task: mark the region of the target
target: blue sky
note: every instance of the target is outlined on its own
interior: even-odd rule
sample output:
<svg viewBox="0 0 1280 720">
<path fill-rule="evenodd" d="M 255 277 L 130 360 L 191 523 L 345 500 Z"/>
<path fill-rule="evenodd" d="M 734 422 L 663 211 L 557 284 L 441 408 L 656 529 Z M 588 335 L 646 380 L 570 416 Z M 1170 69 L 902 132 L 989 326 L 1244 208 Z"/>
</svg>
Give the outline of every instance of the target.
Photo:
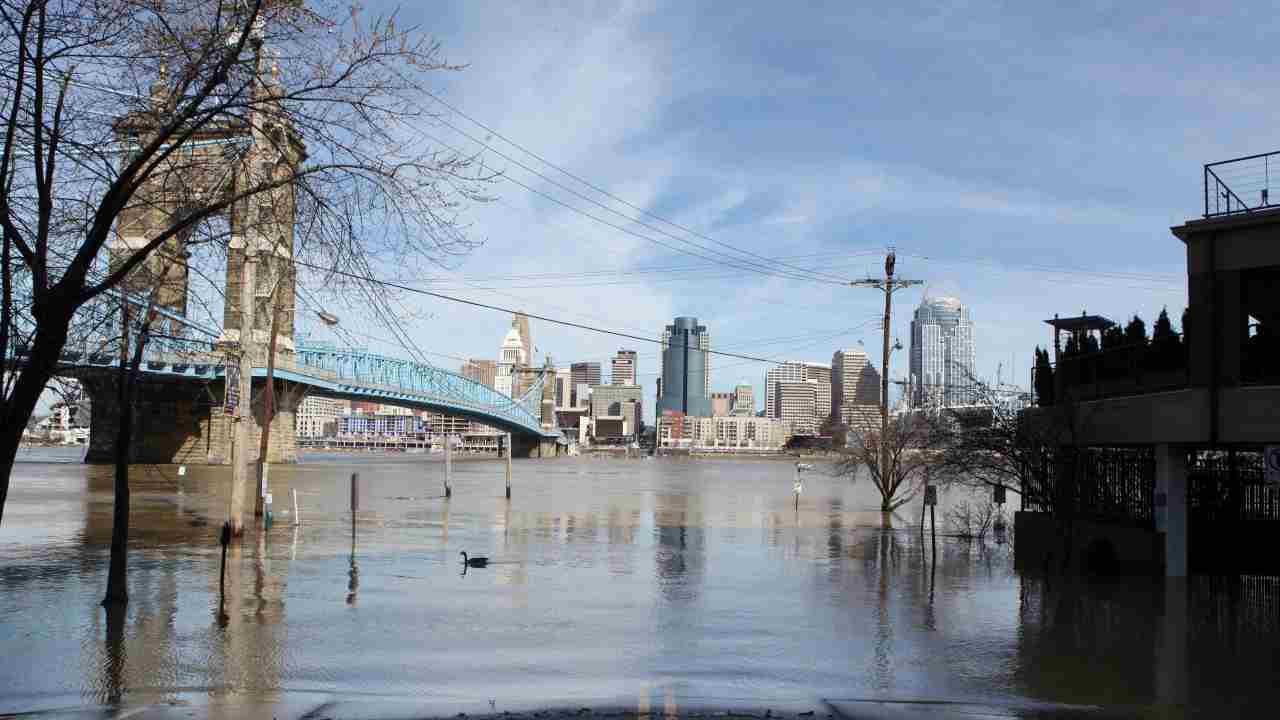
<svg viewBox="0 0 1280 720">
<path fill-rule="evenodd" d="M 1044 318 L 1086 310 L 1122 319 L 1138 311 L 1150 322 L 1165 304 L 1176 321 L 1185 303 L 1184 250 L 1167 229 L 1199 214 L 1202 163 L 1276 149 L 1280 131 L 1272 121 L 1277 91 L 1271 73 L 1277 17 L 1268 5 L 1080 4 L 868 4 L 576 2 L 554 3 L 453 2 L 404 5 L 397 25 L 420 24 L 465 71 L 440 77 L 440 95 L 503 135 L 635 205 L 735 247 L 850 279 L 879 271 L 885 246 L 897 246 L 899 274 L 926 280 L 929 295 L 954 295 L 973 308 L 980 374 L 1026 381 L 1032 348 L 1050 338 Z M 880 336 L 867 321 L 881 311 L 879 293 L 743 272 L 675 253 L 567 210 L 508 181 L 491 188 L 499 200 L 467 211 L 471 235 L 485 244 L 447 269 L 423 269 L 451 294 L 653 337 L 676 315 L 695 315 L 710 328 L 715 348 L 780 358 L 823 361 L 860 340 L 878 357 Z M 411 299 L 421 314 L 408 329 L 423 349 L 455 356 L 495 358 L 510 317 L 433 300 Z M 557 361 L 607 360 L 620 345 L 639 349 L 647 401 L 652 397 L 657 361 L 654 347 L 533 321 L 534 344 Z M 621 225 L 627 221 L 582 202 L 441 124 L 430 130 L 442 141 L 485 155 L 487 165 Z M 765 365 L 713 359 L 713 386 L 726 389 L 743 378 L 762 387 Z M 910 311 L 925 291 L 899 293 L 892 332 L 908 343 Z M 701 269 L 632 275 L 628 284 L 603 285 L 583 273 L 666 267 Z M 628 215 L 638 215 L 541 165 L 543 171 Z M 441 118 L 483 139 L 489 134 L 440 106 Z M 491 146 L 536 167 L 538 162 L 491 136 Z M 486 280 L 546 273 L 578 274 L 574 277 Z M 897 353 L 891 375 L 905 375 L 905 353 Z M 395 7 L 368 2 L 371 14 Z M 637 225 L 638 233 L 672 241 Z"/>
</svg>

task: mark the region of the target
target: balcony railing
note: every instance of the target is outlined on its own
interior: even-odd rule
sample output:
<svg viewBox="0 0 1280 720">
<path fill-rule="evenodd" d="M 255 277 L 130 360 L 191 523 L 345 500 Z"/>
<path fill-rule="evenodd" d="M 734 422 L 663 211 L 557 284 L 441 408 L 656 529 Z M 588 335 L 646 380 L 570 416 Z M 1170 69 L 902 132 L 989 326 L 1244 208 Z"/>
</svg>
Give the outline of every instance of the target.
<svg viewBox="0 0 1280 720">
<path fill-rule="evenodd" d="M 1280 205 L 1280 200 L 1270 192 L 1271 164 L 1275 161 L 1280 171 L 1280 152 L 1272 152 L 1216 162 L 1204 165 L 1204 218 L 1251 212 Z"/>
</svg>

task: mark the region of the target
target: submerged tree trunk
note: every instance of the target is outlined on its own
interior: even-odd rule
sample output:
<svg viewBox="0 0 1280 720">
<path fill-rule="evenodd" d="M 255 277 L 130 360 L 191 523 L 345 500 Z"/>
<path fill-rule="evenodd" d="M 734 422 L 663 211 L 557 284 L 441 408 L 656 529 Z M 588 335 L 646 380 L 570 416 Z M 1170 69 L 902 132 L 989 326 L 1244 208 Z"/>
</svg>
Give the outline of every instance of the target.
<svg viewBox="0 0 1280 720">
<path fill-rule="evenodd" d="M 128 328 L 128 304 L 122 297 L 122 311 L 121 364 L 118 382 L 119 425 L 115 446 L 114 492 L 113 519 L 107 589 L 102 603 L 103 607 L 126 606 L 128 601 L 127 580 L 130 490 L 129 485 L 129 465 L 132 437 L 136 380 L 148 334 L 153 309 L 149 307 L 136 343 L 132 357 L 129 357 Z"/>
<path fill-rule="evenodd" d="M 28 350 L 27 360 L 23 363 L 10 395 L 0 407 L 0 524 L 3 520 L 3 514 L 15 459 L 26 426 L 48 382 L 52 377 L 68 336 L 68 321 L 55 321 L 42 322 Z"/>
</svg>

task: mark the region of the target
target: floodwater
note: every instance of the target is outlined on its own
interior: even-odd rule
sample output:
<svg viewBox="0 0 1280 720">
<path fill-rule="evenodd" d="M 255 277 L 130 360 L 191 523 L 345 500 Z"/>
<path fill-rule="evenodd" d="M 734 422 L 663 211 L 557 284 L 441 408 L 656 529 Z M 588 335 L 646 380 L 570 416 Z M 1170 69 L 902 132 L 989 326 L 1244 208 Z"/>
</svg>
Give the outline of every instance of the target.
<svg viewBox="0 0 1280 720">
<path fill-rule="evenodd" d="M 105 588 L 111 516 L 111 468 L 80 465 L 74 449 L 25 453 L 15 471 L 0 537 L 0 712 L 174 705 L 232 717 L 251 706 L 282 717 L 324 704 L 327 715 L 479 714 L 541 707 L 736 708 L 847 708 L 869 701 L 980 704 L 996 715 L 1037 716 L 1044 713 L 1164 716 L 1270 715 L 1280 697 L 1280 586 L 1275 578 L 1200 578 L 1181 585 L 1141 577 L 1088 582 L 1018 575 L 1009 544 L 973 544 L 940 536 L 936 555 L 918 532 L 918 505 L 883 524 L 871 483 L 807 473 L 798 511 L 793 504 L 791 464 L 776 461 L 576 458 L 514 461 L 513 499 L 503 498 L 503 464 L 494 460 L 456 462 L 453 498 L 442 498 L 442 462 L 428 455 L 309 456 L 299 465 L 271 469 L 276 521 L 266 533 L 251 528 L 227 556 L 225 621 L 219 620 L 219 525 L 225 516 L 227 468 L 134 466 L 129 606 L 124 616 L 108 618 L 98 604 Z M 462 572 L 460 551 L 490 557 L 491 566 Z M 362 478 L 353 538 L 349 477 Z M 290 517 L 292 489 L 298 491 L 300 526 Z"/>
</svg>

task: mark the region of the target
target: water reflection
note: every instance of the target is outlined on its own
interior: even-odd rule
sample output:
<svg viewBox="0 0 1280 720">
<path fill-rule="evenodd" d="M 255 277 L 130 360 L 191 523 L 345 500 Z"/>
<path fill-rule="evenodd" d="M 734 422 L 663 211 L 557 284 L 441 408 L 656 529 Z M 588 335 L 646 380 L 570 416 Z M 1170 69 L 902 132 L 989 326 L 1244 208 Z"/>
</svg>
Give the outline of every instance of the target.
<svg viewBox="0 0 1280 720">
<path fill-rule="evenodd" d="M 521 491 L 508 501 L 499 490 L 502 466 L 460 462 L 452 498 L 424 497 L 420 465 L 373 461 L 360 467 L 367 489 L 353 544 L 346 483 L 351 464 L 304 465 L 272 471 L 273 493 L 299 488 L 305 524 L 250 531 L 227 552 L 226 622 L 217 621 L 219 557 L 215 531 L 225 504 L 216 469 L 191 469 L 176 503 L 177 482 L 170 472 L 139 474 L 129 609 L 111 616 L 96 605 L 105 582 L 110 510 L 109 474 L 70 464 L 14 482 L 0 547 L 0 648 L 25 662 L 0 664 L 0 712 L 65 706 L 68 693 L 94 704 L 161 702 L 202 694 L 230 717 L 236 700 L 268 701 L 318 686 L 335 692 L 420 696 L 443 687 L 483 711 L 492 697 L 558 705 L 571 697 L 626 698 L 668 708 L 699 698 L 766 701 L 828 697 L 957 698 L 1107 704 L 1126 708 L 1243 707 L 1278 699 L 1272 683 L 1280 630 L 1280 587 L 1275 578 L 1196 579 L 1176 588 L 1150 579 L 1055 583 L 1013 573 L 1009 547 L 940 540 L 936 557 L 909 513 L 883 519 L 861 487 L 812 476 L 797 517 L 786 470 L 768 463 L 548 462 L 520 467 Z M 462 577 L 457 565 L 457 550 L 489 555 L 495 564 Z M 60 518 L 54 532 L 39 523 L 41 513 Z"/>
</svg>

